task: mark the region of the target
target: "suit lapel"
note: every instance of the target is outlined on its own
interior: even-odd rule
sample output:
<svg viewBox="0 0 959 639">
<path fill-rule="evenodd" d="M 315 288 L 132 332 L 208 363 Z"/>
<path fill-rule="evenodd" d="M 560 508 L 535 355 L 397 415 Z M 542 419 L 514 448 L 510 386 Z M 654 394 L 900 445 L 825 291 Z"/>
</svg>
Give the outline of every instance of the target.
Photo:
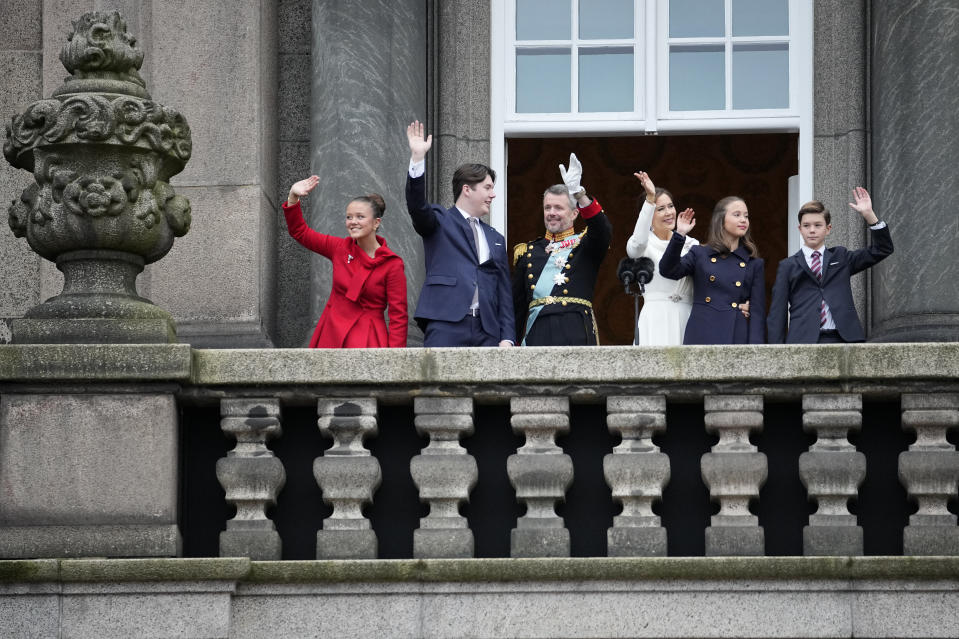
<svg viewBox="0 0 959 639">
<path fill-rule="evenodd" d="M 805 272 L 812 281 L 818 285 L 819 281 L 814 272 L 812 271 L 807 262 L 804 254 L 802 250 L 800 250 L 793 256 L 799 268 Z"/>
<path fill-rule="evenodd" d="M 458 208 L 454 207 L 451 210 L 463 234 L 463 237 L 467 246 L 471 251 L 474 260 L 478 262 L 478 247 L 476 247 L 475 240 L 469 223 Z"/>
</svg>

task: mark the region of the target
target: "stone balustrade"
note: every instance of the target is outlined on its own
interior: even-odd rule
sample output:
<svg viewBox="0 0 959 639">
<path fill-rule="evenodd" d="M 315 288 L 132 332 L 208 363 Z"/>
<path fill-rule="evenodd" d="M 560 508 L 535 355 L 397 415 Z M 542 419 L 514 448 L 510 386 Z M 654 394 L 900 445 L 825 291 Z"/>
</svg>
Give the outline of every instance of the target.
<svg viewBox="0 0 959 639">
<path fill-rule="evenodd" d="M 577 349 L 419 349 L 347 351 L 194 350 L 182 345 L 0 346 L 0 471 L 0 485 L 26 487 L 6 493 L 0 503 L 0 558 L 66 556 L 71 537 L 93 540 L 76 554 L 98 556 L 248 556 L 255 559 L 304 558 L 332 559 L 610 556 L 677 556 L 676 535 L 701 539 L 706 556 L 793 554 L 799 555 L 959 554 L 955 511 L 959 465 L 954 436 L 959 422 L 959 349 L 954 343 L 806 347 L 773 346 L 652 349 L 605 347 Z M 157 501 L 179 499 L 178 481 L 151 482 L 148 498 L 110 497 L 104 486 L 145 484 L 153 479 L 124 464 L 110 430 L 139 396 L 170 398 L 136 420 L 141 433 L 178 448 L 186 484 L 181 512 L 209 511 L 220 544 L 207 552 L 191 541 L 202 537 L 196 515 L 178 521 L 185 544 L 136 545 Z M 785 501 L 800 515 L 795 548 L 784 545 L 770 509 Z M 72 422 L 58 439 L 58 412 L 47 418 L 42 409 L 61 396 L 70 400 Z M 715 437 L 703 452 L 669 435 L 679 425 Z M 51 460 L 70 453 L 73 483 L 50 482 Z M 378 487 L 409 485 L 418 500 L 385 504 Z M 667 512 L 703 507 L 704 526 L 688 529 Z M 179 420 L 187 432 L 204 432 L 214 448 L 200 449 L 189 436 L 177 441 L 169 425 Z M 702 494 L 702 507 L 670 497 L 674 481 Z M 316 536 L 307 556 L 288 544 L 293 531 Z M 877 505 L 899 500 L 903 520 L 875 517 Z M 501 521 L 506 551 L 490 550 L 488 526 Z M 608 505 L 608 518 L 583 520 L 583 502 Z M 409 535 L 408 550 L 384 550 L 383 539 L 393 540 Z M 285 489 L 316 499 L 283 504 Z M 599 532 L 600 543 L 584 549 L 584 532 Z M 878 552 L 869 535 L 894 539 Z M 216 465 L 214 490 L 203 492 L 201 477 L 212 477 Z M 83 431 L 93 447 L 66 435 Z M 45 438 L 29 439 L 25 420 Z M 783 487 L 790 481 L 805 489 L 801 494 Z"/>
</svg>

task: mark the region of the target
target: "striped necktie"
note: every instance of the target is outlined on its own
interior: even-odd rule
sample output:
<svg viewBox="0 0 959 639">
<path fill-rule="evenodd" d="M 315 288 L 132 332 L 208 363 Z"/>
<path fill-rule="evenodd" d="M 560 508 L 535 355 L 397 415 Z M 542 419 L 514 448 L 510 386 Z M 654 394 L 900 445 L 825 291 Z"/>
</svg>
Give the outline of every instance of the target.
<svg viewBox="0 0 959 639">
<path fill-rule="evenodd" d="M 820 283 L 822 279 L 822 270 L 821 255 L 819 251 L 814 251 L 811 255 L 811 269 Z M 826 304 L 824 299 L 822 298 L 819 315 L 820 315 L 819 322 L 820 328 L 826 324 L 827 315 L 826 310 Z"/>
</svg>

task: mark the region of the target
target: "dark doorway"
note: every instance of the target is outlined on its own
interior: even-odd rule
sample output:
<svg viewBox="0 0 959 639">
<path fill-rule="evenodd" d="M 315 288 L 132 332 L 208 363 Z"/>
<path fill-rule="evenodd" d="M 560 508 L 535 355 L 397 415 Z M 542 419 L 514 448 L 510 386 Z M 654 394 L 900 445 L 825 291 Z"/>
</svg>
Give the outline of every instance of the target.
<svg viewBox="0 0 959 639">
<path fill-rule="evenodd" d="M 508 140 L 507 153 L 508 196 L 507 201 L 507 240 L 511 246 L 543 235 L 542 194 L 547 187 L 560 181 L 558 165 L 567 163 L 570 152 L 575 152 L 584 166 L 583 185 L 601 202 L 614 227 L 612 244 L 599 277 L 594 299 L 601 344 L 630 344 L 633 336 L 633 303 L 615 277 L 617 264 L 625 255 L 625 244 L 635 224 L 643 188 L 632 174 L 642 169 L 649 173 L 656 184 L 672 191 L 678 211 L 692 207 L 697 212 L 693 236 L 704 242 L 714 203 L 726 195 L 741 195 L 749 207 L 753 234 L 766 264 L 767 301 L 773 284 L 777 263 L 787 255 L 788 203 L 788 178 L 798 173 L 798 134 L 794 133 L 760 134 L 578 138 L 518 138 Z"/>
</svg>

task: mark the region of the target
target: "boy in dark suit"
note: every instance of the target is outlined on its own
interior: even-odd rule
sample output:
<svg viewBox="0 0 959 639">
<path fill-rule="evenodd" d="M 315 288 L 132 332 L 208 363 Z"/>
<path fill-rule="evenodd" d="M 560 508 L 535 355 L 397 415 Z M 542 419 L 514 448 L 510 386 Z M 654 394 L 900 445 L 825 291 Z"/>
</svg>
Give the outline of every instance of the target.
<svg viewBox="0 0 959 639">
<path fill-rule="evenodd" d="M 514 320 L 509 269 L 504 236 L 479 218 L 489 214 L 494 192 L 495 171 L 483 164 L 464 164 L 457 168 L 452 179 L 454 206 L 449 209 L 427 202 L 425 184 L 425 157 L 432 145 L 432 135 L 424 136 L 424 126 L 416 120 L 407 127 L 407 134 L 411 155 L 406 190 L 407 206 L 415 231 L 423 238 L 426 274 L 414 316 L 424 333 L 424 347 L 480 346 L 512 346 L 515 340 Z"/>
<path fill-rule="evenodd" d="M 893 252 L 893 245 L 888 227 L 878 219 L 872 208 L 871 198 L 865 188 L 857 187 L 853 192 L 855 202 L 848 205 L 859 213 L 869 226 L 872 243 L 866 248 L 850 251 L 843 247 L 825 248 L 825 240 L 831 229 L 830 213 L 819 200 L 803 204 L 798 214 L 799 230 L 805 243 L 801 250 L 780 262 L 767 321 L 768 343 L 840 343 L 865 341 L 865 335 L 854 305 L 850 283 L 851 276 L 873 266 Z M 787 310 L 789 319 L 787 330 Z"/>
</svg>

